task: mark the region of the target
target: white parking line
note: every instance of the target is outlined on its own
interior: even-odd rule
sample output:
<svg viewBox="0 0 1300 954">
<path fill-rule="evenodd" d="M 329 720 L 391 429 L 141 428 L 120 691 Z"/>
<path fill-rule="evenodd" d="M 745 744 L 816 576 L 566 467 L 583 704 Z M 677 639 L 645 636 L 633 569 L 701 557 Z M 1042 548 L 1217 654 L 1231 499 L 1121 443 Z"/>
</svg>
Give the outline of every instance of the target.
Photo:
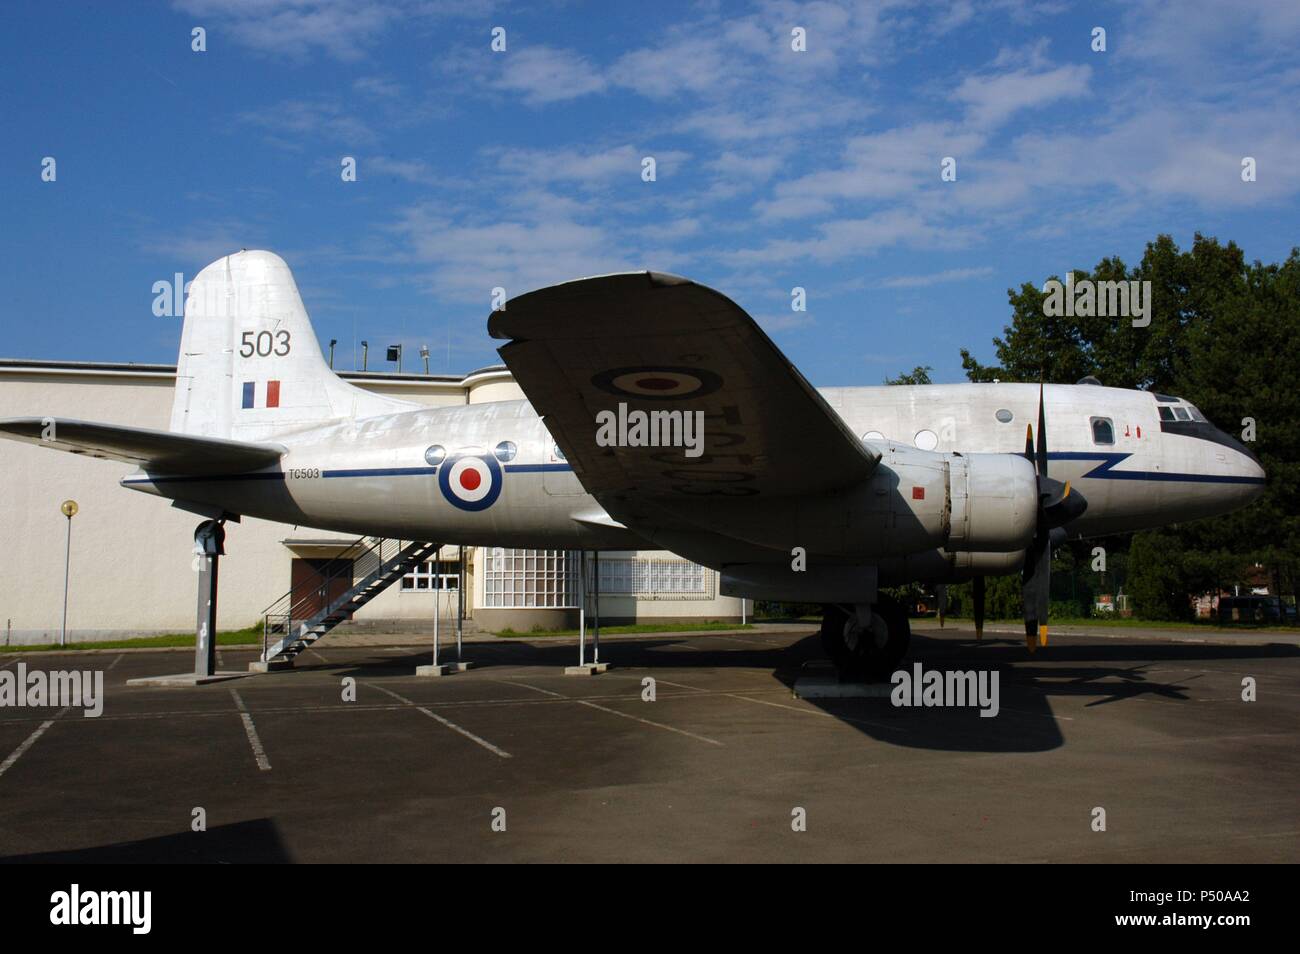
<svg viewBox="0 0 1300 954">
<path fill-rule="evenodd" d="M 569 698 L 560 693 L 539 687 L 519 682 L 504 680 L 492 680 L 499 684 L 516 686 L 524 688 L 553 697 L 560 698 Z"/>
<path fill-rule="evenodd" d="M 29 735 L 0 765 L 0 776 L 4 775 L 8 770 L 54 723 L 58 718 L 68 711 L 68 707 L 64 707 L 61 711 L 52 718 L 42 722 L 40 726 Z"/>
<path fill-rule="evenodd" d="M 256 762 L 260 770 L 269 771 L 271 767 L 256 730 L 251 715 L 237 691 L 231 687 L 230 692 L 240 712 L 241 718 Z"/>
<path fill-rule="evenodd" d="M 650 726 L 662 729 L 717 746 L 724 745 L 720 741 L 667 725 L 642 718 L 585 700 L 575 700 L 580 704 Z"/>
<path fill-rule="evenodd" d="M 376 689 L 410 706 L 414 707 L 422 713 L 483 747 L 502 758 L 512 758 L 511 754 L 445 718 L 384 687 L 369 683 L 364 683 L 367 687 Z"/>
</svg>

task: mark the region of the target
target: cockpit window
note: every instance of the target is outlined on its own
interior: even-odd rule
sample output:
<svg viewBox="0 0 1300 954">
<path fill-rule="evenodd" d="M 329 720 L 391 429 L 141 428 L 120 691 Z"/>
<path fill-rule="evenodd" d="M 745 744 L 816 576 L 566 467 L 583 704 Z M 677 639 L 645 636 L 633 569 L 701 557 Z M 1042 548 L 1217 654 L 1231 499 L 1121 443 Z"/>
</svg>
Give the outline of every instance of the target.
<svg viewBox="0 0 1300 954">
<path fill-rule="evenodd" d="M 1161 406 L 1159 409 L 1159 416 L 1161 421 L 1173 422 L 1175 419 L 1174 413 L 1172 409 L 1166 406 Z"/>
<path fill-rule="evenodd" d="M 1098 444 L 1113 445 L 1115 442 L 1113 424 L 1109 418 L 1093 417 L 1091 423 L 1094 443 Z"/>
<path fill-rule="evenodd" d="M 1191 417 L 1187 409 L 1181 406 L 1177 406 L 1173 408 L 1177 420 L 1182 421 L 1190 421 Z"/>
<path fill-rule="evenodd" d="M 1207 419 L 1199 411 L 1196 407 L 1189 405 L 1188 409 L 1191 416 L 1192 420 L 1203 423 L 1208 423 Z"/>
</svg>

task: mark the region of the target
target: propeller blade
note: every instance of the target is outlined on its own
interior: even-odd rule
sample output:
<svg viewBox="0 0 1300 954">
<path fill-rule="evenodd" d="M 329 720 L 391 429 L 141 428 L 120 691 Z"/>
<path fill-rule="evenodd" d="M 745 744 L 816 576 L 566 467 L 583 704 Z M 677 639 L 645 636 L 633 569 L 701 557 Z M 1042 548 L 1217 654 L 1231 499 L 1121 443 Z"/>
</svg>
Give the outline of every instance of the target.
<svg viewBox="0 0 1300 954">
<path fill-rule="evenodd" d="M 1049 532 L 1042 524 L 1026 554 L 1022 574 L 1022 596 L 1027 648 L 1031 653 L 1040 646 L 1046 646 L 1048 609 L 1050 594 L 1050 570 L 1051 552 Z"/>
<path fill-rule="evenodd" d="M 1026 424 L 1026 437 L 1024 455 L 1028 461 L 1034 462 L 1034 448 L 1033 429 L 1031 424 Z"/>
<path fill-rule="evenodd" d="M 1038 429 L 1036 455 L 1035 461 L 1038 474 L 1042 478 L 1048 477 L 1047 449 L 1045 415 L 1044 392 L 1043 382 L 1040 377 L 1040 390 L 1038 410 Z"/>
<path fill-rule="evenodd" d="M 977 640 L 982 640 L 985 615 L 985 577 L 976 575 L 973 580 L 973 606 L 976 636 Z"/>
</svg>

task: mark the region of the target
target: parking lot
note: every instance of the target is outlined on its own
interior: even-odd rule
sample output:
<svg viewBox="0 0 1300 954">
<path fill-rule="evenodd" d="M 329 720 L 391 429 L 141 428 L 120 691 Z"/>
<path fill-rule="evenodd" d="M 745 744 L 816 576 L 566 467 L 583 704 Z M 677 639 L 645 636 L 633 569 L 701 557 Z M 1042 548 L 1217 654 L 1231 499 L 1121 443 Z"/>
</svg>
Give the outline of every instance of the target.
<svg viewBox="0 0 1300 954">
<path fill-rule="evenodd" d="M 102 716 L 87 719 L 77 710 L 0 708 L 0 854 L 7 860 L 166 861 L 1294 861 L 1300 858 L 1300 651 L 1293 636 L 1190 642 L 1147 636 L 1054 635 L 1050 646 L 1031 657 L 1012 634 L 993 634 L 977 644 L 968 628 L 917 629 L 911 657 L 929 668 L 996 670 L 1001 695 L 998 717 L 982 719 L 974 708 L 895 708 L 888 698 L 800 699 L 790 687 L 821 655 L 810 626 L 769 626 L 734 633 L 604 638 L 600 651 L 612 670 L 594 678 L 563 675 L 577 655 L 572 639 L 500 640 L 466 643 L 473 670 L 438 680 L 413 676 L 429 653 L 422 647 L 332 647 L 327 638 L 298 660 L 298 669 L 188 689 L 129 687 L 127 678 L 184 670 L 193 660 L 184 652 L 134 652 L 24 657 L 28 668 L 104 668 L 106 699 Z M 222 669 L 245 669 L 254 652 L 222 650 Z M 1242 679 L 1256 679 L 1258 700 L 1242 701 Z M 1092 830 L 1098 807 L 1105 809 L 1106 831 Z M 355 680 L 355 701 L 344 701 L 347 677 Z M 654 679 L 654 701 L 644 700 L 646 677 Z M 207 830 L 191 831 L 200 808 Z M 792 830 L 800 808 L 807 830 Z"/>
</svg>

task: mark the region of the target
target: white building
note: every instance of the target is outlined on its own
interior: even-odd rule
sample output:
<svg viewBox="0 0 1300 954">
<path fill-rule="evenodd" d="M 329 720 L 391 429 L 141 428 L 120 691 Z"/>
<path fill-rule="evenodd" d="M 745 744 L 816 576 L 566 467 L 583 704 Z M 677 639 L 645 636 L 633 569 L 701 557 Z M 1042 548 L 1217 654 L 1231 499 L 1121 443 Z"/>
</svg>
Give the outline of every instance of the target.
<svg viewBox="0 0 1300 954">
<path fill-rule="evenodd" d="M 67 536 L 69 531 L 67 638 L 79 641 L 194 630 L 197 580 L 191 566 L 194 528 L 200 519 L 159 499 L 120 487 L 118 481 L 133 469 L 128 465 L 0 440 L 0 638 L 16 645 L 57 641 L 62 623 Z M 45 415 L 167 430 L 175 378 L 172 366 L 35 361 L 0 359 L 0 417 Z M 260 623 L 263 612 L 294 585 L 339 567 L 336 561 L 357 541 L 336 532 L 247 518 L 226 524 L 226 551 L 219 577 L 219 628 L 226 631 Z M 469 547 L 466 552 L 466 614 L 480 630 L 555 628 L 576 623 L 576 553 Z M 600 555 L 601 622 L 740 618 L 741 601 L 719 595 L 717 573 L 661 551 L 608 553 Z M 445 618 L 456 615 L 457 549 L 444 547 L 438 574 L 432 562 L 419 567 L 358 612 L 354 624 L 415 631 L 432 621 L 436 596 Z M 340 375 L 356 386 L 431 405 L 463 404 L 523 398 L 506 368 L 492 367 L 462 376 L 345 372 Z M 70 522 L 59 509 L 64 500 L 76 500 L 79 510 Z M 439 595 L 434 584 L 439 577 L 448 588 Z"/>
</svg>

